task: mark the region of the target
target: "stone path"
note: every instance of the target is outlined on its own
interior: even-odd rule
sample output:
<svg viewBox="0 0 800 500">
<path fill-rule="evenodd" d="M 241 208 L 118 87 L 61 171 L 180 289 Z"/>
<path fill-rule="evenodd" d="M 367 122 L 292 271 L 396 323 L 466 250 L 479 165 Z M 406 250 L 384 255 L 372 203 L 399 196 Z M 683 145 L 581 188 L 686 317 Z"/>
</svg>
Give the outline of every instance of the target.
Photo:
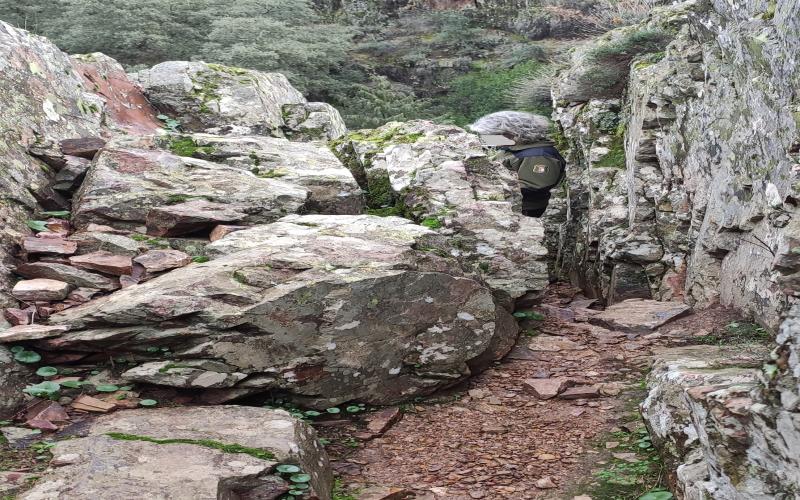
<svg viewBox="0 0 800 500">
<path fill-rule="evenodd" d="M 319 427 L 321 434 L 331 441 L 329 452 L 335 468 L 345 483 L 361 494 L 356 498 L 418 498 L 458 500 L 463 499 L 601 498 L 580 496 L 582 486 L 606 451 L 604 438 L 621 429 L 630 434 L 643 427 L 635 409 L 643 397 L 642 380 L 654 346 L 681 344 L 690 333 L 682 327 L 644 335 L 626 334 L 590 324 L 585 321 L 598 312 L 585 309 L 588 302 L 575 297 L 575 290 L 557 286 L 539 309 L 547 315 L 545 321 L 522 320 L 525 330 L 514 350 L 503 362 L 447 394 L 403 407 L 404 419 L 375 439 L 356 424 Z M 539 392 L 549 387 L 561 391 L 560 396 L 544 400 Z M 370 489 L 371 484 L 390 488 Z"/>
</svg>

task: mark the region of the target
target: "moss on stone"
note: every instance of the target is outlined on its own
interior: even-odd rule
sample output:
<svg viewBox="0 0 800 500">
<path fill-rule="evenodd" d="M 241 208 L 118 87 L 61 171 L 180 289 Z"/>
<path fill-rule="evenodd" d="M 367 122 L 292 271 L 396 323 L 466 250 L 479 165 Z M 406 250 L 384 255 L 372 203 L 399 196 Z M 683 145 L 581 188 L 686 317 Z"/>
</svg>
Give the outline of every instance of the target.
<svg viewBox="0 0 800 500">
<path fill-rule="evenodd" d="M 623 138 L 617 135 L 613 140 L 609 147 L 609 152 L 593 165 L 597 168 L 606 168 L 610 167 L 613 168 L 626 169 L 626 156 Z"/>
<path fill-rule="evenodd" d="M 435 230 L 440 228 L 443 226 L 441 222 L 438 218 L 434 217 L 427 217 L 420 222 L 420 225 Z"/>
<path fill-rule="evenodd" d="M 249 455 L 262 460 L 274 460 L 275 456 L 272 452 L 259 448 L 248 447 L 237 444 L 228 444 L 216 441 L 204 439 L 189 439 L 181 438 L 159 439 L 146 436 L 113 432 L 105 434 L 115 440 L 128 441 L 137 441 L 148 442 L 161 445 L 176 444 L 187 444 L 206 447 L 218 450 L 224 453 L 240 453 Z"/>
<path fill-rule="evenodd" d="M 193 138 L 186 136 L 171 137 L 168 147 L 171 152 L 179 156 L 188 157 L 193 157 L 198 154 L 209 155 L 214 152 L 214 146 L 199 146 Z"/>
</svg>

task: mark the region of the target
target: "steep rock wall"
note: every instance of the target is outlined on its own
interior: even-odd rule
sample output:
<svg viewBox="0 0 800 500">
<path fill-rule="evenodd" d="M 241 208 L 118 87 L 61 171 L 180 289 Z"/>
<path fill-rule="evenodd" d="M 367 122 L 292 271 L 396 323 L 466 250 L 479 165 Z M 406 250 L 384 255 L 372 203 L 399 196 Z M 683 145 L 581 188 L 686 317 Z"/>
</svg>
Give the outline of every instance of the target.
<svg viewBox="0 0 800 500">
<path fill-rule="evenodd" d="M 615 99 L 593 87 L 585 87 L 582 94 L 571 91 L 575 81 L 574 68 L 556 88 L 557 118 L 572 149 L 569 222 L 562 229 L 564 241 L 577 241 L 574 252 L 562 247 L 562 272 L 584 278 L 584 285 L 612 302 L 616 296 L 651 294 L 660 299 L 683 298 L 701 307 L 718 302 L 745 310 L 775 329 L 792 299 L 786 285 L 797 270 L 790 256 L 799 229 L 797 220 L 798 108 L 797 92 L 800 70 L 793 55 L 800 49 L 800 3 L 755 1 L 733 4 L 719 2 L 688 2 L 659 12 L 639 31 L 659 29 L 675 37 L 664 53 L 645 54 L 631 63 L 627 94 Z M 579 49 L 573 60 L 582 68 L 592 67 L 585 60 L 592 49 Z"/>
</svg>

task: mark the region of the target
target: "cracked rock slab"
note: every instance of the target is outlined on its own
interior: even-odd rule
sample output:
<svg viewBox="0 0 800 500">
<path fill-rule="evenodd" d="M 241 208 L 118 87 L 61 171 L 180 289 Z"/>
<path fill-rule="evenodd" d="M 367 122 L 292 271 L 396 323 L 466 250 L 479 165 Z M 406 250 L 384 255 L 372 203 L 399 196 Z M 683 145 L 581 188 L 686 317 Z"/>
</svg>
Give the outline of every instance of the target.
<svg viewBox="0 0 800 500">
<path fill-rule="evenodd" d="M 132 498 L 159 498 L 203 500 L 246 497 L 276 499 L 288 490 L 288 484 L 271 472 L 277 463 L 293 463 L 312 477 L 310 484 L 319 499 L 329 500 L 332 480 L 327 457 L 314 432 L 307 424 L 292 418 L 284 411 L 250 407 L 217 406 L 213 407 L 188 407 L 125 411 L 101 417 L 91 424 L 86 436 L 58 443 L 52 450 L 55 465 L 32 488 L 18 497 L 27 500 L 48 500 L 53 498 L 126 500 Z M 228 452 L 214 448 L 211 444 L 237 445 L 242 452 Z M 245 450 L 266 451 L 274 457 L 265 459 L 248 454 Z M 164 440 L 189 440 L 182 443 L 165 443 Z"/>
<path fill-rule="evenodd" d="M 683 303 L 677 302 L 663 302 L 651 300 L 631 299 L 610 306 L 602 313 L 589 317 L 589 322 L 612 330 L 616 330 L 628 333 L 648 333 L 674 320 L 691 313 L 691 307 Z"/>
</svg>

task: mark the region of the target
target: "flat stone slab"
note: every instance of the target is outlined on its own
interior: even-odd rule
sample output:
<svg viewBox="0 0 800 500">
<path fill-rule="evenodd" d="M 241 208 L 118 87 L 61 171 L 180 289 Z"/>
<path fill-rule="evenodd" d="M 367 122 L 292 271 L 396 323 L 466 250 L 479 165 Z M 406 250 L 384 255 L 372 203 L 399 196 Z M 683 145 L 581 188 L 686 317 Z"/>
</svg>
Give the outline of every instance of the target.
<svg viewBox="0 0 800 500">
<path fill-rule="evenodd" d="M 143 266 L 147 272 L 154 273 L 185 266 L 192 262 L 192 258 L 186 253 L 176 250 L 153 250 L 134 258 L 134 262 Z"/>
<path fill-rule="evenodd" d="M 93 273 L 68 265 L 50 262 L 37 262 L 24 264 L 17 267 L 15 272 L 21 276 L 28 278 L 40 278 L 56 280 L 68 283 L 80 288 L 92 288 L 107 291 L 113 291 L 120 287 L 118 280 Z"/>
<path fill-rule="evenodd" d="M 77 251 L 77 243 L 67 240 L 61 237 L 28 237 L 23 240 L 23 247 L 26 252 L 30 254 L 48 254 L 71 255 Z"/>
<path fill-rule="evenodd" d="M 533 351 L 557 352 L 567 350 L 578 350 L 584 348 L 579 344 L 564 337 L 541 335 L 536 337 L 528 344 L 528 348 Z"/>
<path fill-rule="evenodd" d="M 557 396 L 569 386 L 570 381 L 565 378 L 548 378 L 546 379 L 527 379 L 523 381 L 523 387 L 525 391 L 531 393 L 536 397 L 544 400 L 551 399 Z"/>
<path fill-rule="evenodd" d="M 77 267 L 93 270 L 112 275 L 118 276 L 131 274 L 132 268 L 132 260 L 130 256 L 118 255 L 103 251 L 99 251 L 88 254 L 70 258 L 70 263 Z"/>
<path fill-rule="evenodd" d="M 50 338 L 59 336 L 68 330 L 68 327 L 64 325 L 19 325 L 0 332 L 0 343 L 5 343 L 38 340 Z"/>
<path fill-rule="evenodd" d="M 611 306 L 601 313 L 589 318 L 589 322 L 609 329 L 632 333 L 648 333 L 674 320 L 691 313 L 691 308 L 687 304 L 676 302 L 663 302 L 651 300 L 635 299 L 630 299 Z"/>
<path fill-rule="evenodd" d="M 65 299 L 69 293 L 74 287 L 68 283 L 61 281 L 50 279 L 34 279 L 19 281 L 12 290 L 12 295 L 19 300 L 25 302 L 42 302 L 59 301 Z"/>
<path fill-rule="evenodd" d="M 90 426 L 87 436 L 59 442 L 51 451 L 58 467 L 48 470 L 32 489 L 18 497 L 27 500 L 49 500 L 54 498 L 127 500 L 133 498 L 159 498 L 209 500 L 221 498 L 243 498 L 276 499 L 288 490 L 288 482 L 271 472 L 277 464 L 293 464 L 312 477 L 310 486 L 321 500 L 330 500 L 332 480 L 327 457 L 312 428 L 281 410 L 236 406 L 215 406 L 211 407 L 184 407 L 122 411 L 100 417 Z M 239 446 L 242 452 L 224 451 L 214 446 L 219 444 Z M 267 456 L 254 456 L 255 452 L 268 452 Z M 163 440 L 182 440 L 182 443 L 168 443 Z"/>
</svg>

